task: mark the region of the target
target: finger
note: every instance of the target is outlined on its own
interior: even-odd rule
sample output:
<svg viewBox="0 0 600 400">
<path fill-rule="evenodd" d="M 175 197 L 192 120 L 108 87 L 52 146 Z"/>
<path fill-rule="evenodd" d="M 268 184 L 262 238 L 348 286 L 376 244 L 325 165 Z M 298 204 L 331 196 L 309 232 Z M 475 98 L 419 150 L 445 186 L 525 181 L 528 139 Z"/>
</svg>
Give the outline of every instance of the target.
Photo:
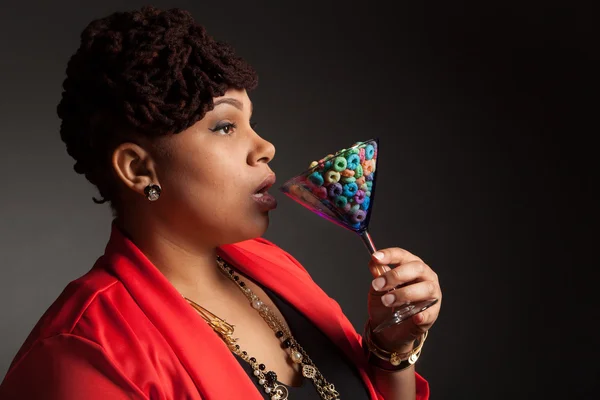
<svg viewBox="0 0 600 400">
<path fill-rule="evenodd" d="M 379 250 L 372 254 L 372 256 L 369 265 L 370 270 L 374 278 L 381 276 L 391 269 L 388 264 L 393 265 L 399 265 L 404 263 L 421 259 L 406 250 L 397 247 L 395 248 L 388 248 Z"/>
<path fill-rule="evenodd" d="M 436 277 L 431 268 L 421 261 L 420 260 L 406 263 L 394 268 L 373 280 L 372 283 L 373 288 L 377 291 L 385 291 L 390 290 L 400 285 L 417 280 L 427 280 L 427 279 L 435 281 Z"/>
<path fill-rule="evenodd" d="M 394 307 L 409 303 L 415 303 L 419 301 L 435 298 L 439 298 L 441 292 L 437 284 L 432 281 L 425 281 L 423 282 L 415 283 L 392 291 L 381 297 L 381 302 L 388 307 Z"/>
<path fill-rule="evenodd" d="M 422 333 L 426 330 L 428 330 L 430 326 L 432 326 L 435 321 L 432 317 L 430 312 L 428 311 L 430 310 L 426 310 L 412 316 L 412 319 L 413 323 L 421 329 Z"/>
<path fill-rule="evenodd" d="M 381 249 L 372 254 L 370 265 L 374 267 L 377 265 L 397 265 L 412 261 L 423 261 L 418 257 L 404 249 L 396 247 L 392 248 Z"/>
<path fill-rule="evenodd" d="M 420 327 L 424 330 L 428 329 L 434 324 L 437 319 L 439 315 L 440 309 L 440 304 L 439 300 L 436 304 L 427 309 L 412 316 L 412 320 L 414 324 Z"/>
<path fill-rule="evenodd" d="M 389 266 L 385 265 L 373 264 L 375 263 L 369 263 L 369 265 L 370 271 L 374 279 L 375 278 L 376 278 L 383 275 L 392 269 Z"/>
</svg>

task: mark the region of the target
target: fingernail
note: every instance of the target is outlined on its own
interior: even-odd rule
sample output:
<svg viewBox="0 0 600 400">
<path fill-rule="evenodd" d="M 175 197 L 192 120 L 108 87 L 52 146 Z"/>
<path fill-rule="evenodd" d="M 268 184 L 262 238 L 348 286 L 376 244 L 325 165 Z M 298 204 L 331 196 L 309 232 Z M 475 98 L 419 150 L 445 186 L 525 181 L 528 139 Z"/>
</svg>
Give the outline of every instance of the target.
<svg viewBox="0 0 600 400">
<path fill-rule="evenodd" d="M 372 281 L 372 285 L 375 290 L 379 290 L 384 287 L 385 283 L 385 278 L 381 277 L 378 277 Z"/>
<path fill-rule="evenodd" d="M 373 255 L 375 258 L 379 260 L 383 259 L 384 255 L 382 252 L 376 251 L 378 252 L 373 253 Z"/>
<path fill-rule="evenodd" d="M 395 299 L 395 295 L 393 294 L 387 294 L 382 297 L 382 302 L 385 306 L 389 306 L 393 303 Z"/>
</svg>

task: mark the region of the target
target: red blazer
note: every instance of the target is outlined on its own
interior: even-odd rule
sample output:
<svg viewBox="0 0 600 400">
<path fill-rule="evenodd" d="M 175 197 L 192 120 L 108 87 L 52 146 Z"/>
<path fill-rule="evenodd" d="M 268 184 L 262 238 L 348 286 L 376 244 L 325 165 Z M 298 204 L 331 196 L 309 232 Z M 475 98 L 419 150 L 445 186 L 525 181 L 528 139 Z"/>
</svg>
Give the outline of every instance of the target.
<svg viewBox="0 0 600 400">
<path fill-rule="evenodd" d="M 195 312 L 170 283 L 133 243 L 113 224 L 111 236 L 104 253 L 89 272 L 69 284 L 38 322 L 15 357 L 0 387 L 0 399 L 162 399 L 178 400 L 189 399 L 239 399 L 258 400 L 262 398 L 250 378 L 223 342 Z M 277 246 L 263 238 L 220 247 L 219 254 L 245 274 L 274 291 L 301 311 L 354 361 L 373 399 L 382 399 L 369 379 L 361 338 L 335 301 L 322 291 L 296 259 Z M 428 399 L 430 390 L 427 382 L 416 373 L 417 399 Z M 341 399 L 349 399 L 351 395 L 341 393 Z"/>
</svg>

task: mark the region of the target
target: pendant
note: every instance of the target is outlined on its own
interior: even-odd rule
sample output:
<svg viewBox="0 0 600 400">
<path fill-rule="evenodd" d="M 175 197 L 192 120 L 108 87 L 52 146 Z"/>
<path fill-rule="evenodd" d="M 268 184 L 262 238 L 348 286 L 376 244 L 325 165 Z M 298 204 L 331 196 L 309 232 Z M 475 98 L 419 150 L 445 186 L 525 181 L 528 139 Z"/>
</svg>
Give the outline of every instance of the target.
<svg viewBox="0 0 600 400">
<path fill-rule="evenodd" d="M 401 358 L 399 353 L 393 352 L 390 358 L 390 363 L 395 366 L 398 366 L 401 362 Z"/>
<path fill-rule="evenodd" d="M 302 374 L 305 378 L 312 379 L 314 378 L 316 374 L 316 370 L 313 366 L 305 364 L 304 363 L 302 370 Z"/>
<path fill-rule="evenodd" d="M 271 400 L 284 400 L 288 399 L 288 391 L 286 387 L 282 385 L 277 385 L 272 389 L 271 394 Z"/>
<path fill-rule="evenodd" d="M 416 354 L 411 354 L 408 359 L 409 364 L 413 365 L 417 360 L 419 357 L 419 353 L 414 353 Z"/>
</svg>

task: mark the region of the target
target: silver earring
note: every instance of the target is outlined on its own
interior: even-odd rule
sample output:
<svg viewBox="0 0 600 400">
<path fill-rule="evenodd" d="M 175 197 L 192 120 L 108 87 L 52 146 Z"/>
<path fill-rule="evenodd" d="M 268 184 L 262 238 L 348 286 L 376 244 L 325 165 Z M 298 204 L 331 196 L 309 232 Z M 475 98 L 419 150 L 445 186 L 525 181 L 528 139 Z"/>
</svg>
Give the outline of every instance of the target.
<svg viewBox="0 0 600 400">
<path fill-rule="evenodd" d="M 151 185 L 146 186 L 144 190 L 146 196 L 149 201 L 155 201 L 159 199 L 161 193 L 161 189 L 160 186 L 153 184 L 149 184 Z"/>
</svg>

